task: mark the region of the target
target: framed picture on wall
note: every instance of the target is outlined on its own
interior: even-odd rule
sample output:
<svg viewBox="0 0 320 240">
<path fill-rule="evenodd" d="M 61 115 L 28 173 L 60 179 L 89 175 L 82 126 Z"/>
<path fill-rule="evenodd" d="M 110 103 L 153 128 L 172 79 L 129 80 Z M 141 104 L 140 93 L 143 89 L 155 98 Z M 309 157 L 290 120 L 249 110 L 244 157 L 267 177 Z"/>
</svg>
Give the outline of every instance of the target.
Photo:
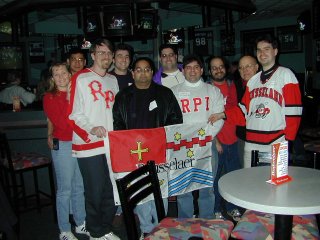
<svg viewBox="0 0 320 240">
<path fill-rule="evenodd" d="M 279 47 L 280 53 L 284 53 L 301 52 L 302 50 L 302 36 L 296 25 L 290 25 L 292 26 L 287 26 L 277 27 L 277 36 L 279 44 Z"/>
<path fill-rule="evenodd" d="M 241 40 L 241 51 L 243 55 L 246 54 L 255 55 L 255 50 L 256 46 L 255 41 L 258 36 L 262 35 L 269 34 L 272 36 L 274 36 L 274 28 L 267 28 L 263 29 L 259 29 L 242 31 L 240 32 Z"/>
<path fill-rule="evenodd" d="M 45 62 L 45 58 L 44 43 L 43 41 L 34 41 L 29 43 L 29 50 L 30 62 L 33 63 L 43 63 Z"/>
<path fill-rule="evenodd" d="M 211 29 L 201 28 L 194 28 L 192 34 L 189 34 L 191 38 L 190 40 L 192 41 L 193 45 L 193 52 L 197 53 L 199 55 L 204 56 L 208 56 L 213 54 L 213 32 Z"/>
</svg>

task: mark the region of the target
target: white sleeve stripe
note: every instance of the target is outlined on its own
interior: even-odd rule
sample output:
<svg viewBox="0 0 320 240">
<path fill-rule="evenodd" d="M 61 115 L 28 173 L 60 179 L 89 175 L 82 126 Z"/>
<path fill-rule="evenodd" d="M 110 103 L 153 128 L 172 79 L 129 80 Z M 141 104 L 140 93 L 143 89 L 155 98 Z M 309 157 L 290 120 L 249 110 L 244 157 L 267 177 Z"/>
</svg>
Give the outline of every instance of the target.
<svg viewBox="0 0 320 240">
<path fill-rule="evenodd" d="M 285 115 L 287 116 L 291 116 L 289 115 L 295 116 L 302 115 L 302 107 L 297 106 L 295 107 L 285 107 Z"/>
</svg>

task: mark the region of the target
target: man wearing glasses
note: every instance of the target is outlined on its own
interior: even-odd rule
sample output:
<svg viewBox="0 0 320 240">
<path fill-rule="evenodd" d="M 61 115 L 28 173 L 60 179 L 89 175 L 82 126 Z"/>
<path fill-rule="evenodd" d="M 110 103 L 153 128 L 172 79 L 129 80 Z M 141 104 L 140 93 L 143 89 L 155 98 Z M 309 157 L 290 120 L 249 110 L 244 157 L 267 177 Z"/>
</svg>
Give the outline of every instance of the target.
<svg viewBox="0 0 320 240">
<path fill-rule="evenodd" d="M 137 59 L 133 64 L 133 68 L 132 75 L 134 80 L 134 84 L 119 91 L 115 98 L 115 103 L 113 108 L 114 130 L 142 129 L 162 127 L 164 126 L 182 123 L 182 114 L 180 108 L 176 99 L 172 92 L 169 88 L 156 84 L 152 80 L 153 74 L 155 69 L 153 61 L 148 58 L 143 57 Z M 158 222 L 154 201 L 149 201 L 136 207 L 136 213 L 139 218 L 141 232 L 145 235 L 151 232 Z M 165 207 L 167 210 L 167 201 L 165 201 Z"/>
<path fill-rule="evenodd" d="M 298 82 L 295 76 L 291 70 L 282 66 L 277 63 L 278 47 L 278 41 L 268 34 L 260 36 L 256 39 L 256 48 L 257 58 L 262 68 L 261 71 L 256 74 L 249 80 L 243 97 L 238 107 L 229 110 L 215 115 L 210 118 L 210 122 L 214 122 L 225 117 L 230 122 L 246 127 L 246 139 L 244 153 L 244 167 L 251 167 L 251 150 L 257 150 L 263 152 L 271 152 L 271 145 L 279 142 L 295 140 L 301 119 L 302 111 L 301 95 Z"/>
<path fill-rule="evenodd" d="M 84 68 L 86 64 L 86 60 L 84 54 L 84 52 L 79 48 L 72 48 L 68 53 L 67 63 L 69 66 L 69 70 L 71 73 L 71 75 L 73 75 Z"/>
<path fill-rule="evenodd" d="M 256 58 L 250 55 L 245 55 L 240 58 L 238 67 L 239 71 L 241 77 L 238 82 L 236 80 L 235 83 L 237 91 L 238 103 L 240 103 L 245 91 L 248 81 L 258 72 L 259 66 L 257 62 Z M 244 166 L 244 146 L 246 139 L 246 131 L 245 126 L 236 126 L 236 132 L 238 139 L 238 145 L 239 155 L 241 166 Z"/>
<path fill-rule="evenodd" d="M 218 181 L 222 175 L 222 170 L 226 173 L 236 170 L 240 168 L 240 163 L 238 151 L 238 146 L 236 132 L 236 125 L 228 122 L 225 122 L 221 130 L 218 134 L 215 142 L 216 144 L 216 149 L 218 152 L 218 163 L 217 174 L 214 182 L 215 196 L 215 217 L 219 219 L 219 218 L 223 218 L 221 204 L 222 199 L 220 194 L 218 190 Z M 237 106 L 237 94 L 236 89 L 234 83 L 226 78 L 226 67 L 225 60 L 221 57 L 217 57 L 213 56 L 209 58 L 209 72 L 211 76 L 213 85 L 220 89 L 224 99 L 224 106 L 226 110 Z M 239 211 L 236 206 L 232 204 L 227 202 L 226 205 L 227 214 L 232 217 L 234 221 L 239 221 L 241 216 Z"/>
<path fill-rule="evenodd" d="M 112 222 L 116 209 L 113 196 L 113 191 L 106 159 L 103 138 L 106 137 L 108 131 L 113 131 L 113 125 L 112 110 L 115 96 L 119 89 L 116 78 L 106 72 L 112 62 L 113 56 L 113 46 L 111 42 L 105 39 L 97 39 L 92 45 L 90 49 L 90 53 L 93 60 L 93 64 L 90 68 L 86 68 L 72 76 L 69 117 L 73 131 L 72 152 L 73 156 L 78 158 L 79 167 L 83 177 L 85 194 L 86 210 L 86 227 L 90 234 L 90 240 L 120 240 L 111 230 Z"/>
<path fill-rule="evenodd" d="M 178 59 L 178 53 L 177 48 L 173 45 L 166 44 L 162 44 L 159 49 L 159 53 L 160 61 L 161 65 L 162 65 L 154 76 L 152 80 L 158 84 L 163 85 L 170 88 L 180 83 L 184 82 L 185 79 L 181 71 L 182 71 L 182 66 L 177 63 Z"/>
<path fill-rule="evenodd" d="M 207 122 L 209 117 L 211 114 L 220 112 L 224 107 L 223 97 L 217 88 L 204 82 L 202 78 L 203 70 L 203 63 L 197 55 L 189 55 L 184 57 L 183 62 L 183 71 L 186 81 L 173 87 L 172 89 L 178 101 L 183 114 L 183 119 L 184 123 L 192 123 L 197 124 L 197 122 Z M 198 201 L 199 211 L 199 218 L 213 219 L 214 215 L 214 204 L 215 196 L 214 196 L 213 188 L 204 188 L 199 190 L 199 197 Z M 178 218 L 192 218 L 194 214 L 193 196 L 191 191 L 177 196 L 178 210 Z M 213 124 L 213 137 L 219 132 L 223 124 L 223 120 L 221 120 Z M 215 171 L 214 171 L 217 159 L 215 155 L 205 160 L 211 161 L 213 172 L 213 178 L 215 178 Z"/>
</svg>

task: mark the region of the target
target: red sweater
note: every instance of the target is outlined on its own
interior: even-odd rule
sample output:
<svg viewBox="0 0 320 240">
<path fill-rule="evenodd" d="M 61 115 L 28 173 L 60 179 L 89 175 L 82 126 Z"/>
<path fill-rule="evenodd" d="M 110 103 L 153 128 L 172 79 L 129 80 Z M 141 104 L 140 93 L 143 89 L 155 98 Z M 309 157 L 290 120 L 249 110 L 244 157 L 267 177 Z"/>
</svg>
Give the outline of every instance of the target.
<svg viewBox="0 0 320 240">
<path fill-rule="evenodd" d="M 237 94 L 235 86 L 233 82 L 229 82 L 225 81 L 226 82 L 222 84 L 218 84 L 214 82 L 214 86 L 218 87 L 224 98 L 225 102 L 225 110 L 227 110 L 233 107 L 237 106 Z M 223 144 L 231 145 L 237 141 L 236 130 L 236 125 L 227 121 L 225 121 L 223 126 L 221 130 L 217 135 L 218 140 Z"/>
<path fill-rule="evenodd" d="M 44 112 L 53 124 L 54 128 L 53 133 L 53 137 L 58 139 L 62 141 L 72 141 L 72 132 L 73 132 L 71 127 L 68 123 L 68 115 L 67 113 L 69 102 L 67 99 L 67 92 L 63 92 L 59 91 L 54 95 L 51 93 L 46 93 L 43 99 Z"/>
</svg>

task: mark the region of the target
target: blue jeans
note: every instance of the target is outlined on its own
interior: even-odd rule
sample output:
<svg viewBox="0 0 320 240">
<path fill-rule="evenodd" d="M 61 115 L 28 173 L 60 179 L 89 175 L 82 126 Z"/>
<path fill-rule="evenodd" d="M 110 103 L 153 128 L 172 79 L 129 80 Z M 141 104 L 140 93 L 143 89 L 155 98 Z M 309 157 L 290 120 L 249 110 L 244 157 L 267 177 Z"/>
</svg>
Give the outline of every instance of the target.
<svg viewBox="0 0 320 240">
<path fill-rule="evenodd" d="M 209 187 L 208 188 L 204 188 L 199 190 L 198 206 L 199 206 L 199 218 L 213 219 L 214 213 L 215 197 L 213 188 Z M 178 213 L 178 217 L 181 218 L 192 218 L 194 213 L 194 209 L 193 198 L 192 192 L 188 192 L 177 196 Z M 217 147 L 215 147 L 215 143 L 213 140 L 212 145 L 212 155 L 211 159 L 212 169 L 213 178 L 215 179 L 216 174 L 217 170 L 217 163 L 218 155 L 216 150 L 213 150 Z"/>
<path fill-rule="evenodd" d="M 235 170 L 240 169 L 240 163 L 238 153 L 238 145 L 236 141 L 234 144 L 226 145 L 228 144 L 221 144 L 223 149 L 223 153 L 218 155 L 219 158 L 218 163 L 217 175 L 214 181 L 215 196 L 216 200 L 214 210 L 215 208 L 215 212 L 220 212 L 222 211 L 221 206 L 221 201 L 222 199 L 220 194 L 218 190 L 218 182 L 220 178 L 222 175 L 222 171 L 224 168 L 224 173 L 228 173 Z M 232 203 L 226 202 L 226 210 L 229 211 L 234 210 L 232 209 L 237 209 L 237 206 L 233 205 Z M 241 181 L 241 179 L 238 180 Z"/>
<path fill-rule="evenodd" d="M 139 219 L 141 232 L 146 233 L 150 233 L 153 229 L 158 223 L 156 208 L 154 200 L 152 200 L 136 206 L 135 211 Z M 165 214 L 167 214 L 168 206 L 168 202 L 167 198 L 163 198 L 163 201 L 165 210 Z"/>
<path fill-rule="evenodd" d="M 66 232 L 71 231 L 71 226 L 69 222 L 69 214 L 71 211 L 70 206 L 72 206 L 72 210 L 74 219 L 77 225 L 81 225 L 84 223 L 86 214 L 85 210 L 84 189 L 82 176 L 80 172 L 78 164 L 77 159 L 71 156 L 71 141 L 59 141 L 59 150 L 53 150 L 51 151 L 53 162 L 56 178 L 57 186 L 56 201 L 57 215 L 59 228 L 61 232 Z"/>
</svg>

